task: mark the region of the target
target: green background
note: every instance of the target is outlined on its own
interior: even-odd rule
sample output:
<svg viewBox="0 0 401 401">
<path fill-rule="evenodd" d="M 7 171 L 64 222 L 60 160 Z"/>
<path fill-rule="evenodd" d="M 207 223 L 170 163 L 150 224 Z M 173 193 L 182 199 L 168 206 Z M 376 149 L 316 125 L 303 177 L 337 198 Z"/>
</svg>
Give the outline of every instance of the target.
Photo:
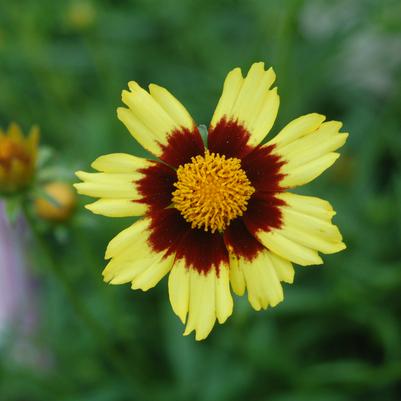
<svg viewBox="0 0 401 401">
<path fill-rule="evenodd" d="M 197 344 L 192 336 L 182 337 L 183 327 L 169 307 L 166 280 L 147 293 L 130 291 L 129 286 L 108 286 L 101 281 L 104 248 L 109 240 L 132 221 L 128 219 L 110 219 L 89 214 L 80 204 L 74 217 L 63 227 L 45 227 L 41 231 L 56 261 L 56 270 L 51 270 L 47 259 L 37 246 L 30 247 L 30 273 L 35 281 L 34 300 L 38 308 L 37 326 L 28 339 L 35 357 L 15 358 L 18 335 L 9 335 L 0 348 L 0 401 L 67 401 L 174 400 L 213 401 L 238 400 L 295 401 L 398 400 L 401 393 L 401 5 L 399 0 L 281 1 L 266 0 L 233 1 L 129 0 L 101 1 L 0 1 L 0 127 L 17 120 L 26 131 L 33 122 L 41 125 L 41 144 L 54 149 L 53 164 L 65 168 L 72 182 L 74 169 L 89 169 L 90 162 L 100 154 L 123 152 L 144 155 L 116 117 L 115 109 L 121 104 L 120 93 L 130 79 L 144 85 L 153 82 L 169 88 L 186 106 L 198 123 L 208 124 L 216 104 L 227 72 L 238 65 L 246 71 L 253 61 L 264 61 L 275 68 L 282 103 L 273 134 L 295 117 L 313 111 L 343 122 L 350 136 L 337 164 L 301 192 L 327 198 L 338 211 L 334 221 L 341 227 L 348 249 L 338 255 L 324 256 L 325 264 L 319 267 L 296 267 L 295 285 L 285 285 L 285 301 L 274 309 L 255 313 L 244 298 L 235 300 L 235 312 L 224 326 L 217 325 L 208 340 Z"/>
</svg>

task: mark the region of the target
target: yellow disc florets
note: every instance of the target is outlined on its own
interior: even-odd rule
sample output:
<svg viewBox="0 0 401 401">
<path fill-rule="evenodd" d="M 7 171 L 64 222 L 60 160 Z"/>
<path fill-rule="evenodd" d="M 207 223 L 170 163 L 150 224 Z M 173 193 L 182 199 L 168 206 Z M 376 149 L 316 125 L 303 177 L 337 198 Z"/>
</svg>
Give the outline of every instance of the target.
<svg viewBox="0 0 401 401">
<path fill-rule="evenodd" d="M 174 184 L 177 189 L 172 194 L 174 207 L 180 211 L 185 220 L 191 223 L 192 228 L 202 228 L 206 231 L 214 232 L 217 230 L 222 231 L 229 225 L 231 220 L 243 214 L 247 207 L 248 200 L 255 191 L 242 168 L 240 158 L 230 158 L 206 151 L 204 156 L 197 156 L 192 158 L 190 163 L 180 166 L 177 170 L 178 181 Z"/>
</svg>

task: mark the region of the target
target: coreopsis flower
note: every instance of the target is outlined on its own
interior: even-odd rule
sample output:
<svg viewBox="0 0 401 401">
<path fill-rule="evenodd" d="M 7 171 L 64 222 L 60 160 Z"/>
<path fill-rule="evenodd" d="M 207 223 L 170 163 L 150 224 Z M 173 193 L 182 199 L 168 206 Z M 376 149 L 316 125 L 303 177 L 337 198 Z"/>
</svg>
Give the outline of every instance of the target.
<svg viewBox="0 0 401 401">
<path fill-rule="evenodd" d="M 9 194 L 20 190 L 26 187 L 31 181 L 35 172 L 38 148 L 39 130 L 36 126 L 32 127 L 28 136 L 24 137 L 19 125 L 12 123 L 8 126 L 8 130 L 3 132 L 0 128 L 0 194 Z"/>
<path fill-rule="evenodd" d="M 288 191 L 311 181 L 335 162 L 340 155 L 334 151 L 345 143 L 348 134 L 339 132 L 342 124 L 336 121 L 326 121 L 323 115 L 313 113 L 302 116 L 291 122 L 267 143 L 261 144 L 275 122 L 279 106 L 277 88 L 270 89 L 276 77 L 272 68 L 266 71 L 263 63 L 254 63 L 245 78 L 238 67 L 227 75 L 221 96 L 211 121 L 205 146 L 196 124 L 182 104 L 164 88 L 151 83 L 148 93 L 135 82 L 128 83 L 129 89 L 122 92 L 122 100 L 128 106 L 117 110 L 118 117 L 137 141 L 159 160 L 151 160 L 120 153 L 101 156 L 91 164 L 97 173 L 77 172 L 77 176 L 84 182 L 75 185 L 79 193 L 101 199 L 85 206 L 94 213 L 112 217 L 129 216 L 143 216 L 139 220 L 116 236 L 107 247 L 106 258 L 110 260 L 103 273 L 105 281 L 115 284 L 131 283 L 133 289 L 149 290 L 168 274 L 168 289 L 172 308 L 186 326 L 184 336 L 195 330 L 197 341 L 206 338 L 216 322 L 223 323 L 232 314 L 233 302 L 230 287 L 238 295 L 248 294 L 249 303 L 257 310 L 277 305 L 283 300 L 282 282 L 292 283 L 294 276 L 293 262 L 303 266 L 323 263 L 319 253 L 332 254 L 345 248 L 340 232 L 330 221 L 335 213 L 328 202 L 314 197 L 299 195 Z"/>
</svg>

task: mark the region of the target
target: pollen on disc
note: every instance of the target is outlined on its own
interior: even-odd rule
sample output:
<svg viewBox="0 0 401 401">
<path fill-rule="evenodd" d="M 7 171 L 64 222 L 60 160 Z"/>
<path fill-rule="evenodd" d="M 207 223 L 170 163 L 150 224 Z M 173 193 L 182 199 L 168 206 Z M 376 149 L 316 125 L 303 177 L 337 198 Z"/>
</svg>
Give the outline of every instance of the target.
<svg viewBox="0 0 401 401">
<path fill-rule="evenodd" d="M 231 220 L 243 215 L 247 208 L 248 200 L 255 191 L 241 166 L 240 159 L 230 158 L 206 151 L 204 156 L 197 156 L 192 158 L 190 163 L 180 166 L 177 170 L 178 181 L 174 184 L 177 189 L 172 194 L 172 200 L 175 208 L 179 210 L 186 221 L 191 222 L 191 227 L 213 232 L 222 231 L 229 225 Z"/>
</svg>

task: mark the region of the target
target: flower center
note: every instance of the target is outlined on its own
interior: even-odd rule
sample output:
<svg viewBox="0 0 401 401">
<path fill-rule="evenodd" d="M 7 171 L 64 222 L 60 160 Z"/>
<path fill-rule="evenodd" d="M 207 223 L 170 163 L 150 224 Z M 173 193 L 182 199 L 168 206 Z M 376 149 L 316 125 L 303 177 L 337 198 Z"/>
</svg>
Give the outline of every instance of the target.
<svg viewBox="0 0 401 401">
<path fill-rule="evenodd" d="M 178 181 L 173 185 L 177 188 L 173 193 L 172 201 L 176 209 L 180 211 L 185 220 L 191 223 L 192 228 L 202 228 L 206 231 L 214 232 L 217 230 L 222 231 L 229 225 L 230 221 L 246 212 L 248 200 L 255 191 L 245 173 L 241 168 L 241 161 L 237 158 L 230 158 L 206 151 L 205 155 L 193 157 L 192 162 L 180 166 L 177 170 Z"/>
</svg>

